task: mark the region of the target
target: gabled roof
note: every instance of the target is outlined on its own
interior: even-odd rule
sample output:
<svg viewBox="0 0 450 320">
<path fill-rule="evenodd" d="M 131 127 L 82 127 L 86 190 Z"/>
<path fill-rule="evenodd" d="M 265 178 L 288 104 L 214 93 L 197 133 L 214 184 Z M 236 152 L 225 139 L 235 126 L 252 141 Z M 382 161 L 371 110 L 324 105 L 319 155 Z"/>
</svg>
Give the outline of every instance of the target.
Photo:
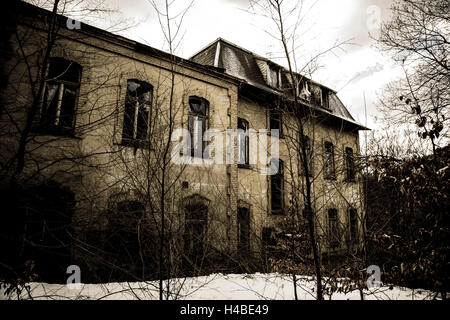
<svg viewBox="0 0 450 320">
<path fill-rule="evenodd" d="M 288 83 L 287 75 L 287 70 L 278 64 L 268 59 L 221 38 L 218 38 L 188 59 L 201 64 L 208 65 L 224 70 L 225 73 L 243 80 L 250 85 L 270 93 L 280 95 L 285 95 L 285 91 L 269 86 L 264 78 L 266 70 L 264 66 L 267 64 L 285 70 L 282 74 L 282 82 Z M 339 98 L 335 91 L 323 85 L 308 79 L 308 80 L 317 85 L 330 91 L 329 110 L 309 104 L 308 106 L 331 116 L 339 118 L 352 124 L 363 130 L 369 129 L 355 121 L 355 120 Z"/>
</svg>

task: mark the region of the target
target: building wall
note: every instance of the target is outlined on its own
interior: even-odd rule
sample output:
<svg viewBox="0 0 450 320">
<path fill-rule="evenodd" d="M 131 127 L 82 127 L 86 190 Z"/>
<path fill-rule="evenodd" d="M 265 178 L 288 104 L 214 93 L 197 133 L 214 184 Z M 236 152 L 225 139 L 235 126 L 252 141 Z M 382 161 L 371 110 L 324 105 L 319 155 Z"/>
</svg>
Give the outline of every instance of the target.
<svg viewBox="0 0 450 320">
<path fill-rule="evenodd" d="M 27 163 L 23 178 L 32 177 L 27 183 L 40 183 L 51 179 L 70 189 L 75 193 L 76 207 L 73 223 L 78 232 L 95 232 L 108 226 L 108 210 L 116 198 L 138 199 L 143 196 L 154 201 L 157 197 L 156 190 L 151 188 L 159 177 L 154 175 L 150 182 L 145 174 L 148 166 L 160 165 L 160 159 L 148 158 L 148 151 L 141 148 L 125 147 L 121 144 L 121 138 L 127 79 L 137 79 L 147 81 L 154 86 L 154 104 L 162 113 L 155 127 L 161 139 L 167 138 L 163 112 L 167 112 L 170 98 L 172 67 L 174 72 L 173 104 L 174 128 L 187 128 L 187 108 L 190 95 L 206 98 L 210 102 L 209 127 L 224 132 L 228 129 L 237 129 L 237 117 L 247 119 L 252 129 L 268 129 L 269 121 L 267 109 L 255 102 L 238 95 L 238 84 L 230 78 L 187 65 L 173 65 L 166 59 L 141 52 L 129 44 L 99 37 L 80 31 L 76 34 L 62 29 L 62 35 L 52 52 L 52 56 L 61 57 L 78 62 L 83 68 L 76 114 L 76 124 L 73 137 L 58 137 L 47 135 L 33 135 L 35 139 L 28 144 Z M 175 184 L 168 195 L 168 209 L 173 217 L 173 230 L 181 234 L 184 228 L 183 199 L 190 196 L 199 195 L 209 200 L 207 238 L 210 245 L 231 254 L 237 253 L 237 205 L 249 206 L 251 221 L 251 249 L 255 254 L 261 250 L 262 228 L 272 227 L 283 217 L 270 214 L 270 177 L 260 173 L 266 167 L 263 163 L 247 168 L 238 168 L 235 160 L 234 164 L 192 165 L 176 165 L 169 161 L 168 182 Z M 343 182 L 343 153 L 346 146 L 352 147 L 356 156 L 359 152 L 358 135 L 323 123 L 310 122 L 305 125 L 307 133 L 314 140 L 314 207 L 319 214 L 317 227 L 319 235 L 325 235 L 327 222 L 325 212 L 330 206 L 338 208 L 340 220 L 345 222 L 349 204 L 361 212 L 360 183 Z M 31 101 L 27 76 L 27 67 L 24 63 L 13 59 L 8 64 L 12 71 L 5 97 L 6 112 L 1 116 L 1 129 L 8 133 L 2 137 L 2 160 L 6 161 L 17 149 L 18 137 L 25 118 L 24 107 Z M 326 139 L 334 143 L 337 180 L 329 181 L 323 179 L 323 143 Z M 29 39 L 23 50 L 31 53 L 44 42 L 45 33 L 21 24 L 18 32 Z M 280 140 L 280 158 L 287 164 L 292 160 L 288 138 Z M 290 201 L 289 178 L 286 173 L 285 203 Z M 293 166 L 292 171 L 295 177 L 297 169 Z M 51 164 L 54 159 L 61 159 L 55 164 Z M 15 42 L 15 50 L 20 49 Z M 287 124 L 290 119 L 282 119 Z M 237 144 L 234 140 L 235 154 Z"/>
<path fill-rule="evenodd" d="M 327 239 L 328 220 L 327 215 L 328 209 L 333 208 L 337 209 L 343 236 L 340 247 L 333 250 L 339 252 L 346 248 L 344 232 L 348 232 L 348 211 L 350 207 L 356 209 L 359 215 L 359 231 L 361 231 L 361 219 L 363 212 L 363 203 L 361 185 L 357 172 L 354 181 L 346 181 L 344 152 L 347 146 L 353 149 L 356 167 L 359 154 L 359 136 L 357 132 L 353 132 L 330 124 L 321 122 L 317 119 L 307 119 L 304 124 L 304 132 L 311 140 L 313 144 L 313 172 L 311 176 L 313 208 L 317 214 L 316 229 L 319 238 L 323 239 L 320 247 L 323 252 L 328 252 Z M 252 248 L 256 251 L 261 250 L 262 228 L 267 227 L 273 227 L 283 219 L 284 215 L 272 215 L 270 205 L 270 177 L 257 172 L 266 166 L 259 163 L 248 168 L 238 168 L 239 198 L 249 203 L 251 207 L 252 219 Z M 279 139 L 280 145 L 279 154 L 285 165 L 284 182 L 284 193 L 285 209 L 288 210 L 293 198 L 292 184 L 293 178 L 296 185 L 300 184 L 300 188 L 304 188 L 304 176 L 297 173 L 299 165 L 296 145 L 298 130 L 294 119 L 289 119 L 285 113 L 283 117 L 284 129 L 284 136 Z M 240 96 L 238 110 L 238 116 L 247 120 L 252 129 L 269 129 L 269 114 L 267 107 Z M 330 180 L 325 178 L 323 170 L 324 164 L 324 141 L 332 142 L 334 146 L 334 152 L 336 179 Z"/>
<path fill-rule="evenodd" d="M 145 149 L 121 146 L 121 138 L 127 79 L 143 80 L 153 85 L 153 103 L 161 111 L 155 129 L 161 140 L 168 137 L 164 121 L 167 117 L 171 84 L 171 65 L 169 61 L 132 50 L 112 41 L 106 41 L 87 34 L 71 34 L 65 29 L 52 51 L 51 57 L 62 57 L 79 63 L 83 69 L 76 113 L 74 136 L 57 136 L 32 133 L 33 140 L 28 144 L 26 156 L 26 167 L 22 176 L 24 181 L 31 177 L 27 183 L 42 183 L 51 179 L 75 192 L 76 208 L 73 223 L 76 230 L 93 232 L 106 227 L 111 199 L 117 195 L 134 199 L 142 195 L 143 190 L 149 189 L 145 175 L 147 162 L 155 166 L 155 159 L 149 159 Z M 235 220 L 236 204 L 236 166 L 221 164 L 206 166 L 177 165 L 168 161 L 168 181 L 176 184 L 171 190 L 170 212 L 182 212 L 181 200 L 197 193 L 211 202 L 208 213 L 208 237 L 212 245 L 220 249 L 232 250 L 236 235 L 235 228 L 231 228 Z M 206 98 L 210 105 L 210 127 L 223 131 L 236 127 L 237 101 L 237 83 L 201 69 L 187 65 L 174 65 L 173 113 L 174 121 L 173 128 L 187 128 L 187 108 L 190 95 Z M 16 57 L 7 64 L 13 72 L 5 96 L 6 111 L 1 117 L 1 127 L 7 134 L 2 136 L 2 154 L 5 161 L 11 157 L 17 149 L 20 132 L 23 128 L 25 117 L 23 106 L 30 105 L 31 97 L 26 65 Z M 18 32 L 29 40 L 24 42 L 25 53 L 31 53 L 44 43 L 45 33 L 20 24 Z M 174 228 L 182 231 L 184 215 L 180 213 Z M 184 180 L 190 184 L 186 189 L 181 186 Z M 55 164 L 49 164 L 56 159 L 60 160 Z M 20 50 L 16 42 L 14 50 Z"/>
</svg>

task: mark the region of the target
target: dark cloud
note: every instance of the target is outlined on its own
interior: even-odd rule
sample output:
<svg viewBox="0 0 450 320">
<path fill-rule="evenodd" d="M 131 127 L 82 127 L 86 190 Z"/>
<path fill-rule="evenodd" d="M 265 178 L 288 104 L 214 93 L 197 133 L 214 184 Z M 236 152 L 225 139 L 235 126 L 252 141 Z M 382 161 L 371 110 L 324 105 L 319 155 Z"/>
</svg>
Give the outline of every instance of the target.
<svg viewBox="0 0 450 320">
<path fill-rule="evenodd" d="M 377 62 L 375 65 L 367 67 L 365 70 L 358 72 L 353 76 L 349 82 L 355 81 L 359 81 L 374 74 L 383 70 L 385 68 L 384 67 L 381 63 Z"/>
</svg>

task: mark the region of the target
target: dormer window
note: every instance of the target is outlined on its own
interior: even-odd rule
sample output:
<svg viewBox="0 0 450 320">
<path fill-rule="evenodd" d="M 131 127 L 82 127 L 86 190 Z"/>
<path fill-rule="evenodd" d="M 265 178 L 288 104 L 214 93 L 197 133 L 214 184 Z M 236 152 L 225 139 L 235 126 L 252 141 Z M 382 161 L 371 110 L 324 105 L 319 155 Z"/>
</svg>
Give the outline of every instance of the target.
<svg viewBox="0 0 450 320">
<path fill-rule="evenodd" d="M 320 86 L 318 85 L 312 85 L 311 88 L 311 103 L 317 106 L 322 106 L 322 90 Z"/>
<path fill-rule="evenodd" d="M 329 91 L 324 88 L 321 91 L 321 106 L 328 109 L 329 107 Z"/>
<path fill-rule="evenodd" d="M 297 87 L 297 94 L 300 98 L 304 100 L 309 101 L 311 100 L 311 94 L 309 82 L 305 79 L 301 81 Z"/>
<path fill-rule="evenodd" d="M 281 86 L 281 73 L 279 69 L 277 68 L 268 67 L 267 74 L 267 81 L 269 85 L 273 87 L 278 88 Z"/>
</svg>

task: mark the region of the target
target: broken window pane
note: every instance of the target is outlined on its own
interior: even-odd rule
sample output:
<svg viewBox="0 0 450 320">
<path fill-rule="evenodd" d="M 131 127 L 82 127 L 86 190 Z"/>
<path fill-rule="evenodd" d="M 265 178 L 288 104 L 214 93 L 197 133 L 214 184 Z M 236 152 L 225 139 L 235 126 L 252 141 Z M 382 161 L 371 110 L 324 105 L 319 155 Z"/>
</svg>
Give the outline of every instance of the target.
<svg viewBox="0 0 450 320">
<path fill-rule="evenodd" d="M 205 148 L 205 143 L 203 140 L 204 134 L 208 126 L 208 114 L 209 102 L 205 99 L 197 97 L 189 97 L 189 105 L 188 112 L 189 110 L 188 121 L 188 129 L 190 133 L 191 141 L 191 150 L 190 152 L 191 156 L 199 157 L 203 157 L 203 151 Z"/>
<path fill-rule="evenodd" d="M 133 140 L 145 140 L 148 134 L 149 126 L 149 116 L 151 108 L 153 95 L 153 87 L 146 82 L 134 79 L 132 79 L 127 81 L 127 91 L 125 103 L 124 118 L 123 124 L 122 139 L 126 141 Z"/>
<path fill-rule="evenodd" d="M 249 163 L 249 138 L 248 134 L 249 124 L 245 119 L 238 118 L 238 129 L 242 130 L 244 132 L 241 132 L 238 136 L 238 146 L 239 150 L 238 159 L 238 164 L 244 164 L 248 165 Z"/>
<path fill-rule="evenodd" d="M 81 79 L 81 66 L 77 63 L 60 58 L 51 58 L 49 63 L 46 83 L 40 121 L 42 129 L 73 129 L 77 98 Z"/>
</svg>

